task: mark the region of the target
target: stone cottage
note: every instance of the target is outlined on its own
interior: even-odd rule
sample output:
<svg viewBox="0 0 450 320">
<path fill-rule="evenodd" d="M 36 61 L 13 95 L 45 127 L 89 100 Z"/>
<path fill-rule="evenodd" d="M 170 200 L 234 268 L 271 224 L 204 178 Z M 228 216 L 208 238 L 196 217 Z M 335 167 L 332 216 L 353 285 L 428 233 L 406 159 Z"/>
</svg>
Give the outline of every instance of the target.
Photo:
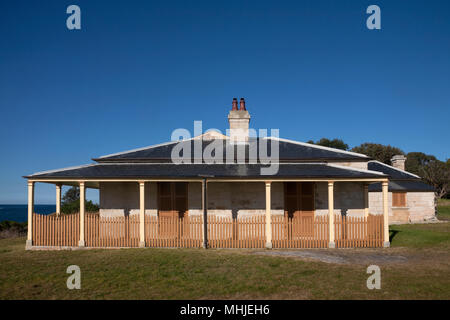
<svg viewBox="0 0 450 320">
<path fill-rule="evenodd" d="M 235 240 L 243 236 L 243 232 L 238 233 L 235 224 L 253 217 L 263 217 L 264 222 L 263 239 L 266 247 L 272 247 L 272 233 L 278 233 L 278 237 L 286 237 L 294 247 L 303 247 L 302 241 L 309 237 L 312 242 L 318 231 L 328 247 L 335 247 L 338 238 L 345 241 L 359 237 L 368 243 L 369 233 L 381 235 L 381 245 L 389 246 L 388 219 L 403 219 L 406 214 L 411 221 L 431 216 L 434 205 L 430 188 L 419 181 L 418 177 L 398 169 L 375 162 L 366 155 L 275 137 L 258 137 L 251 134 L 249 123 L 251 118 L 242 98 L 238 107 L 237 99 L 233 99 L 232 106 L 228 114 L 229 130 L 228 135 L 212 132 L 189 138 L 94 158 L 94 163 L 77 167 L 41 172 L 26 176 L 29 194 L 29 223 L 28 246 L 33 244 L 33 213 L 34 186 L 36 182 L 56 184 L 57 211 L 59 215 L 62 184 L 80 186 L 79 246 L 86 245 L 84 201 L 86 188 L 99 189 L 100 207 L 100 222 L 109 217 L 139 217 L 139 246 L 148 246 L 146 221 L 153 218 L 160 222 L 163 218 L 179 220 L 200 217 L 204 226 L 202 238 L 206 247 L 208 230 L 212 230 L 207 221 L 208 217 L 228 219 L 233 229 L 229 236 Z M 370 231 L 370 214 L 380 215 L 382 224 Z M 354 237 L 344 223 L 352 220 L 340 220 L 342 216 L 355 219 Z M 275 228 L 276 217 L 285 218 L 282 232 Z M 325 232 L 315 224 L 321 216 L 326 227 Z M 172 238 L 180 238 L 180 226 L 170 234 Z M 406 204 L 397 193 L 407 191 Z M 350 246 L 356 246 L 356 242 L 348 242 Z M 164 233 L 159 229 L 157 237 Z M 97 233 L 91 230 L 90 235 Z"/>
<path fill-rule="evenodd" d="M 381 172 L 389 175 L 389 192 L 388 196 L 389 206 L 389 222 L 393 223 L 422 222 L 436 219 L 435 213 L 436 209 L 434 188 L 420 180 L 420 177 L 405 170 L 406 157 L 402 155 L 396 155 L 391 160 L 391 166 L 374 160 L 368 161 L 368 169 Z M 382 199 L 381 184 L 377 183 L 369 185 L 369 211 L 378 214 L 382 214 Z"/>
</svg>

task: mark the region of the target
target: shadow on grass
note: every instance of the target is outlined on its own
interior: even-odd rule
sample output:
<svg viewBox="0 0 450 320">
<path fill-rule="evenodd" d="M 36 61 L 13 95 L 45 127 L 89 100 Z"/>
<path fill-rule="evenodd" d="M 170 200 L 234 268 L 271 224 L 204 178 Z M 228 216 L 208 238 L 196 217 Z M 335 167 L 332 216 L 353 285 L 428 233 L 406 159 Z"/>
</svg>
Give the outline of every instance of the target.
<svg viewBox="0 0 450 320">
<path fill-rule="evenodd" d="M 400 231 L 396 230 L 390 230 L 389 240 L 391 244 L 394 238 Z"/>
</svg>

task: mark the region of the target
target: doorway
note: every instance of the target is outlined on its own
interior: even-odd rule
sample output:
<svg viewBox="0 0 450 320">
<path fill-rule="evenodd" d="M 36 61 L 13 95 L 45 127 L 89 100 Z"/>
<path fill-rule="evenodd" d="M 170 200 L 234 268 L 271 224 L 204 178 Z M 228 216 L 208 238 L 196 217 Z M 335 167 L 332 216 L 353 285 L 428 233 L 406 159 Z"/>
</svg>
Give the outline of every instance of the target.
<svg viewBox="0 0 450 320">
<path fill-rule="evenodd" d="M 313 227 L 315 204 L 315 186 L 314 182 L 286 182 L 284 185 L 285 217 L 290 223 L 287 231 L 290 239 L 300 236 L 312 236 L 314 232 Z"/>
<path fill-rule="evenodd" d="M 188 215 L 188 183 L 184 182 L 158 182 L 158 207 L 159 235 L 164 238 L 175 238 L 186 234 L 188 230 L 184 230 L 179 225 L 183 219 Z"/>
</svg>

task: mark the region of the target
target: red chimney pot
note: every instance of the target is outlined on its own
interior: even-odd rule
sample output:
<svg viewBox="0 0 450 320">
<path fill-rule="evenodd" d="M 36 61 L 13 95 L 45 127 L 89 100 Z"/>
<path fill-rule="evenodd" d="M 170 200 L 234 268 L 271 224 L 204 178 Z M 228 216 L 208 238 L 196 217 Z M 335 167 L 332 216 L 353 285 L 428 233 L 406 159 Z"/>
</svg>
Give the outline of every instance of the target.
<svg viewBox="0 0 450 320">
<path fill-rule="evenodd" d="M 245 102 L 244 98 L 241 98 L 240 101 L 240 110 L 246 111 Z"/>
<path fill-rule="evenodd" d="M 237 98 L 233 98 L 232 105 L 232 109 L 233 111 L 237 111 L 238 109 L 237 102 Z"/>
</svg>

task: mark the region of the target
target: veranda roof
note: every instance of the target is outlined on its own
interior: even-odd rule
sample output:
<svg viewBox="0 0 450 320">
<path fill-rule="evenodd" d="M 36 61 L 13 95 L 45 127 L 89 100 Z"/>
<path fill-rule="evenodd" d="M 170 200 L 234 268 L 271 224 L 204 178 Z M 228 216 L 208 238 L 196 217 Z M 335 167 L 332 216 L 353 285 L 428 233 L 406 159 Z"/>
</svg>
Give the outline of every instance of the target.
<svg viewBox="0 0 450 320">
<path fill-rule="evenodd" d="M 36 173 L 24 177 L 30 179 L 41 179 L 45 180 L 60 179 L 122 179 L 169 178 L 199 178 L 203 177 L 216 178 L 276 179 L 291 178 L 346 178 L 350 179 L 365 178 L 386 178 L 386 175 L 375 171 L 354 169 L 353 168 L 323 163 L 280 163 L 278 172 L 273 175 L 261 175 L 261 168 L 269 168 L 269 165 L 257 164 L 185 164 L 163 163 L 96 163 L 88 165 Z"/>
<path fill-rule="evenodd" d="M 368 169 L 381 172 L 389 176 L 390 181 L 389 182 L 388 191 L 420 192 L 434 192 L 435 188 L 422 181 L 420 177 L 416 175 L 411 173 L 391 166 L 377 161 L 372 160 L 368 162 Z M 369 186 L 369 192 L 381 192 L 382 187 L 380 183 L 376 183 Z"/>
</svg>

